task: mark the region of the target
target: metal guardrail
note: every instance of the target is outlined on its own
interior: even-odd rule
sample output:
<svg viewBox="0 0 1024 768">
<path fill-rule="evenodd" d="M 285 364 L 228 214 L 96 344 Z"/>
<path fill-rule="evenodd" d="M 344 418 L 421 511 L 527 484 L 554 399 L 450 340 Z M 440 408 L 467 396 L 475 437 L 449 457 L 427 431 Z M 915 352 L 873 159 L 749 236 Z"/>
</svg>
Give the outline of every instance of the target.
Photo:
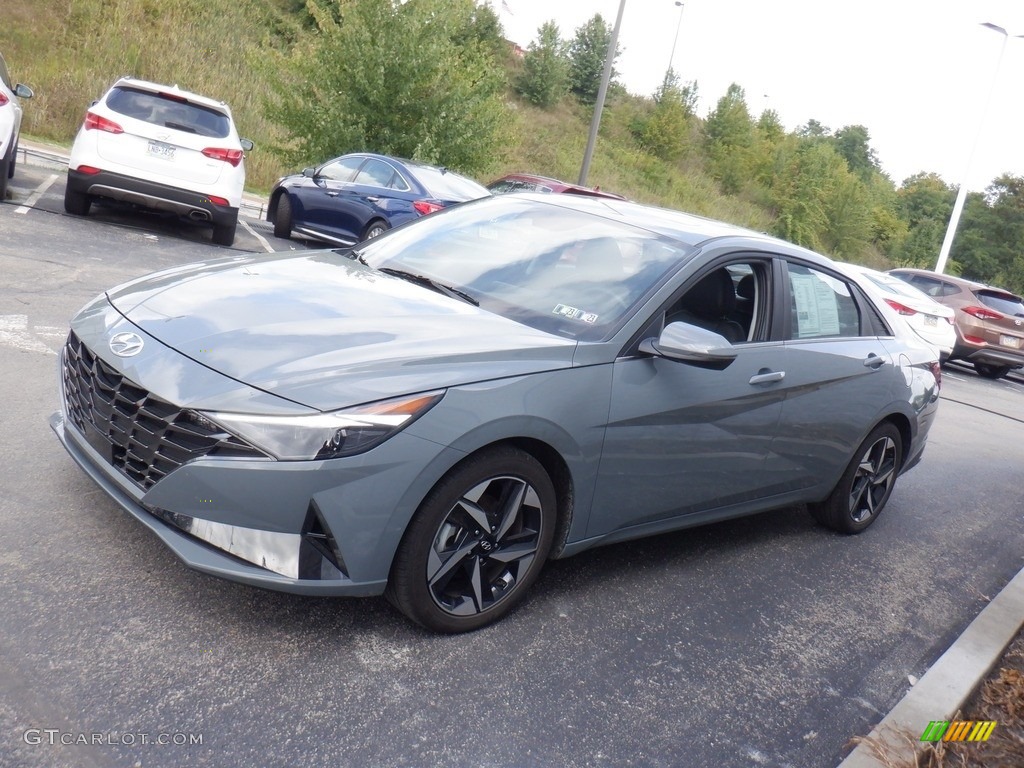
<svg viewBox="0 0 1024 768">
<path fill-rule="evenodd" d="M 24 164 L 55 170 L 61 170 L 66 171 L 68 164 L 68 156 L 58 153 L 50 152 L 37 148 L 19 146 L 17 152 Z M 266 203 L 260 200 L 243 196 L 240 211 L 250 218 L 264 219 L 266 212 Z"/>
</svg>

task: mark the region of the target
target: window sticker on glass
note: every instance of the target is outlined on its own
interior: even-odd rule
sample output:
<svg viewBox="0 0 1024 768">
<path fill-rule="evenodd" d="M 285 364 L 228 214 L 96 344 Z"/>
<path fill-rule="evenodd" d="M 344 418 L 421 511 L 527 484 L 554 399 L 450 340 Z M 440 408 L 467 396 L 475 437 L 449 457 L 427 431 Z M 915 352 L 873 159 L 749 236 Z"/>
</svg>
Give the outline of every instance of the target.
<svg viewBox="0 0 1024 768">
<path fill-rule="evenodd" d="M 838 335 L 840 331 L 837 297 L 834 288 L 815 275 L 790 273 L 790 277 L 797 320 L 796 338 L 802 338 Z"/>
<path fill-rule="evenodd" d="M 591 324 L 595 324 L 599 318 L 598 313 L 587 312 L 581 309 L 558 303 L 552 312 L 557 315 Z"/>
</svg>

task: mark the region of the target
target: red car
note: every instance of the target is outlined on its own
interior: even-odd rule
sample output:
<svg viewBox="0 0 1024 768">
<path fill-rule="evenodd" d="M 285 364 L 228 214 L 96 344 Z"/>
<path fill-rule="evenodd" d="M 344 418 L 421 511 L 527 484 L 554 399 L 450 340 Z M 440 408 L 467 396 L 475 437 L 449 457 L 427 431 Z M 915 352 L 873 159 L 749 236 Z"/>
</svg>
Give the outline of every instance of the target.
<svg viewBox="0 0 1024 768">
<path fill-rule="evenodd" d="M 516 192 L 564 193 L 588 196 L 625 200 L 626 198 L 620 195 L 604 191 L 597 187 L 592 188 L 565 182 L 542 176 L 527 174 L 512 174 L 501 177 L 487 185 L 488 190 L 494 195 Z"/>
</svg>

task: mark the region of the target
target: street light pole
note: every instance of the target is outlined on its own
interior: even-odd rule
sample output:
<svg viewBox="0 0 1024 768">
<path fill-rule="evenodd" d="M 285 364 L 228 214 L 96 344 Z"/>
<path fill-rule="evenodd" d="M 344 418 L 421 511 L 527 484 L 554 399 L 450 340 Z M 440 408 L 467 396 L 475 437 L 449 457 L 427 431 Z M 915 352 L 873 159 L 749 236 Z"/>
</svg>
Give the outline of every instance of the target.
<svg viewBox="0 0 1024 768">
<path fill-rule="evenodd" d="M 602 113 L 617 47 L 617 40 L 623 15 L 626 0 L 621 0 L 617 16 L 606 55 L 605 63 L 589 134 L 579 178 L 579 185 L 585 185 L 594 148 L 596 141 Z"/>
<path fill-rule="evenodd" d="M 983 109 L 977 133 L 968 158 L 967 167 L 961 180 L 951 215 L 937 261 L 935 271 L 942 274 L 946 266 L 951 248 L 966 199 L 968 178 L 976 150 L 979 143 L 995 91 L 998 79 L 998 75 L 1007 43 L 1010 36 L 1006 29 L 986 21 L 982 26 L 997 32 L 1002 36 L 1002 41 L 987 99 Z M 1014 35 L 1013 37 L 1022 38 L 1024 35 Z"/>
<path fill-rule="evenodd" d="M 679 17 L 678 16 L 677 26 L 670 56 L 668 70 L 673 72 L 674 57 L 680 29 L 683 12 L 684 3 L 679 0 L 676 0 L 674 4 L 680 8 Z"/>
</svg>

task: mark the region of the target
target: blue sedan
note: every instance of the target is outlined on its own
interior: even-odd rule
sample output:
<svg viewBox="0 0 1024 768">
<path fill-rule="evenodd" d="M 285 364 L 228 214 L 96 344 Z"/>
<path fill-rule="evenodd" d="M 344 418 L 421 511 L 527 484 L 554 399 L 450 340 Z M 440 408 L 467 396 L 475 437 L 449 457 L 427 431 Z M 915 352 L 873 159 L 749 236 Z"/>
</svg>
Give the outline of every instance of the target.
<svg viewBox="0 0 1024 768">
<path fill-rule="evenodd" d="M 345 155 L 279 180 L 271 191 L 267 219 L 274 224 L 275 236 L 288 239 L 294 231 L 299 236 L 348 245 L 376 237 L 391 228 L 454 204 L 489 196 L 489 191 L 477 182 L 441 167 L 375 154 L 358 153 Z"/>
</svg>

